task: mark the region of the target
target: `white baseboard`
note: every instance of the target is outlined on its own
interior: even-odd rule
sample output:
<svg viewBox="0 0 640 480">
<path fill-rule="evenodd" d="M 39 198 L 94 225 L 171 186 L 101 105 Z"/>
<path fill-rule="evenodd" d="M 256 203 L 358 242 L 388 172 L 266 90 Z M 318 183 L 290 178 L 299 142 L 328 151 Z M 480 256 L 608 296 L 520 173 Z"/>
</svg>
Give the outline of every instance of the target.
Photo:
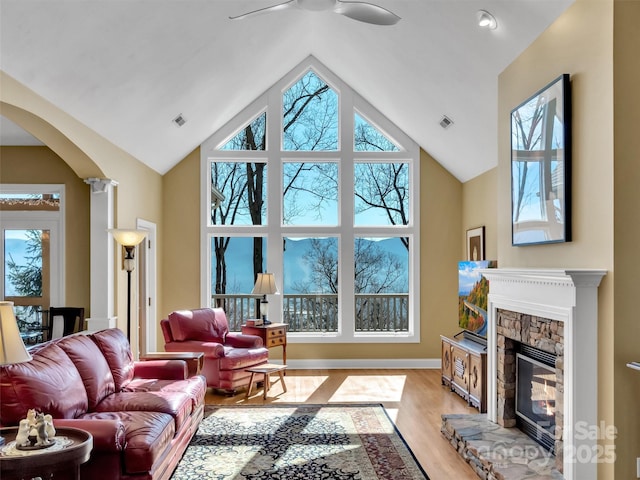
<svg viewBox="0 0 640 480">
<path fill-rule="evenodd" d="M 288 368 L 293 369 L 301 369 L 305 370 L 310 369 L 441 369 L 441 359 L 437 359 L 289 359 L 287 363 Z M 282 364 L 282 359 L 274 359 L 271 363 Z"/>
</svg>

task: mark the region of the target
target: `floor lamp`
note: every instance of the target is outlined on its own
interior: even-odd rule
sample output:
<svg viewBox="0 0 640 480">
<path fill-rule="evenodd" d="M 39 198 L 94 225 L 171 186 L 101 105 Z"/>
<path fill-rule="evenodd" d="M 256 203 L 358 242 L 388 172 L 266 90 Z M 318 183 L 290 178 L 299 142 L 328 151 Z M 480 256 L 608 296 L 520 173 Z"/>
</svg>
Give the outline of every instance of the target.
<svg viewBox="0 0 640 480">
<path fill-rule="evenodd" d="M 113 234 L 114 239 L 121 245 L 123 250 L 122 255 L 122 269 L 127 271 L 127 338 L 131 341 L 130 333 L 131 327 L 131 274 L 135 267 L 135 247 L 140 244 L 147 234 L 147 232 L 142 230 L 110 229 L 109 232 Z"/>
<path fill-rule="evenodd" d="M 24 345 L 14 313 L 14 303 L 7 301 L 0 301 L 0 365 L 7 365 L 26 362 L 32 360 L 31 356 Z M 4 437 L 0 436 L 0 446 L 5 443 Z"/>
</svg>

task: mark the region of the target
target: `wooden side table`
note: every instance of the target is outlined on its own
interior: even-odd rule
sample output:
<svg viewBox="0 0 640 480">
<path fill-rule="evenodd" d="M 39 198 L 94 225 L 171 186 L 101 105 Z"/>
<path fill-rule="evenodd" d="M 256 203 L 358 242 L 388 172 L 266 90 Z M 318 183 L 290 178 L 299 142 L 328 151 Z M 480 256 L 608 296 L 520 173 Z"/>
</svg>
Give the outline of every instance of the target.
<svg viewBox="0 0 640 480">
<path fill-rule="evenodd" d="M 251 377 L 245 398 L 249 398 L 252 390 L 255 374 L 263 374 L 264 386 L 263 397 L 266 401 L 268 391 L 271 387 L 270 374 L 278 372 L 283 391 L 285 394 L 287 390 L 283 375 L 287 366 L 267 363 L 246 369 L 247 372 L 251 372 Z"/>
<path fill-rule="evenodd" d="M 17 450 L 15 446 L 15 438 L 19 427 L 0 428 L 0 433 L 5 439 L 6 444 L 0 447 L 0 477 L 4 480 L 20 480 L 24 478 L 30 479 L 36 477 L 49 478 L 56 473 L 71 473 L 76 480 L 80 480 L 80 465 L 88 461 L 93 447 L 93 437 L 89 432 L 75 428 L 64 427 L 56 428 L 56 443 L 52 446 L 44 449 L 27 451 Z"/>
<path fill-rule="evenodd" d="M 150 352 L 145 354 L 140 355 L 140 360 L 184 360 L 187 364 L 189 376 L 199 375 L 204 365 L 204 353 L 200 352 Z"/>
<path fill-rule="evenodd" d="M 253 335 L 261 337 L 264 345 L 268 349 L 273 347 L 282 346 L 282 352 L 283 364 L 286 365 L 287 361 L 286 357 L 287 335 L 287 330 L 288 324 L 284 323 L 272 323 L 268 325 L 254 326 L 241 325 L 241 330 L 242 334 Z"/>
</svg>

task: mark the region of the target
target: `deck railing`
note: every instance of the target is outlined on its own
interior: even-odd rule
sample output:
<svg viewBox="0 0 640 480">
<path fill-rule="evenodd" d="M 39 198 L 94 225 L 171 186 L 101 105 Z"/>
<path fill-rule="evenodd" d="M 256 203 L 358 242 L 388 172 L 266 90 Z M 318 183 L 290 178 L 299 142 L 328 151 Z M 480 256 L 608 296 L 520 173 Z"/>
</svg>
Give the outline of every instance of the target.
<svg viewBox="0 0 640 480">
<path fill-rule="evenodd" d="M 334 294 L 288 294 L 283 296 L 283 312 L 282 321 L 289 325 L 288 331 L 301 333 L 338 332 L 338 296 Z M 408 294 L 355 294 L 355 332 L 405 332 L 409 330 L 408 313 Z M 240 331 L 242 325 L 247 318 L 256 318 L 258 301 L 262 296 L 247 294 L 212 295 L 212 305 L 224 308 L 229 322 L 230 331 Z"/>
</svg>

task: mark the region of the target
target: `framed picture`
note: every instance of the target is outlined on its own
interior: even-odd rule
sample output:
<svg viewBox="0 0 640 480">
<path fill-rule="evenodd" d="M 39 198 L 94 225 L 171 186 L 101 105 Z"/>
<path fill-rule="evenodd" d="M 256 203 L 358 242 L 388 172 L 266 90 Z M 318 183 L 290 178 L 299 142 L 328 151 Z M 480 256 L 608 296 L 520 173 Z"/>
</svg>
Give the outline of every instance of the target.
<svg viewBox="0 0 640 480">
<path fill-rule="evenodd" d="M 486 227 L 483 226 L 467 230 L 467 261 L 485 261 L 485 248 L 484 244 L 485 228 Z"/>
<path fill-rule="evenodd" d="M 517 107 L 511 113 L 511 172 L 512 194 L 512 245 L 517 246 L 571 241 L 571 105 L 570 78 L 569 74 L 563 74 Z"/>
</svg>

